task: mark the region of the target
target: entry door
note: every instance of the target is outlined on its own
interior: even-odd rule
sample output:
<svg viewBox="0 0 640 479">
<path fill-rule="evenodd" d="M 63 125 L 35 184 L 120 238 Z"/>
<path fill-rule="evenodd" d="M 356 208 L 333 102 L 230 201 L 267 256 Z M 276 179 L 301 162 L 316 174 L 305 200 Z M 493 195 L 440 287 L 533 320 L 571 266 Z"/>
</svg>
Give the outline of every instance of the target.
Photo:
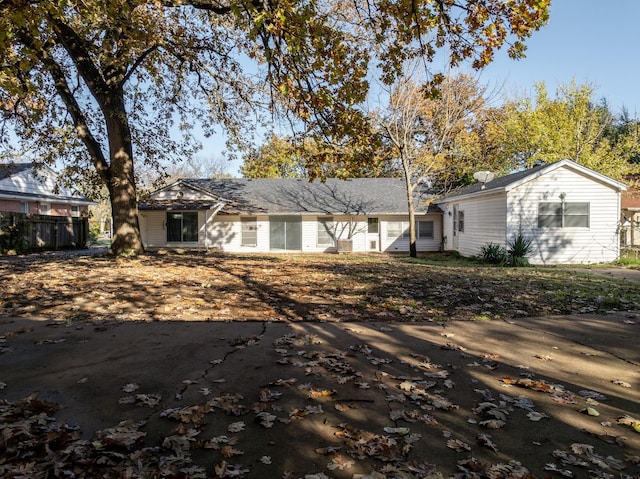
<svg viewBox="0 0 640 479">
<path fill-rule="evenodd" d="M 459 217 L 458 204 L 453 205 L 453 220 L 452 231 L 453 229 L 452 236 L 452 249 L 457 252 L 458 248 L 458 223 Z"/>
<path fill-rule="evenodd" d="M 367 251 L 380 251 L 380 237 L 379 218 L 375 217 L 370 217 L 372 218 L 368 218 L 367 225 Z"/>
<path fill-rule="evenodd" d="M 269 218 L 270 228 L 270 250 L 293 250 L 300 251 L 302 248 L 301 232 L 302 232 L 300 216 L 272 216 Z"/>
</svg>

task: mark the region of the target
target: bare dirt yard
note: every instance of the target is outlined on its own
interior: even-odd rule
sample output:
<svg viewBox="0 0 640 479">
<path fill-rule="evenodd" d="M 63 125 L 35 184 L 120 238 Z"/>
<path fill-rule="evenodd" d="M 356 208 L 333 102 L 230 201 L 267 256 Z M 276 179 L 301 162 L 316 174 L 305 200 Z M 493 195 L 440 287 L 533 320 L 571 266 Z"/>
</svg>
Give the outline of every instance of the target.
<svg viewBox="0 0 640 479">
<path fill-rule="evenodd" d="M 441 255 L 413 259 L 388 256 L 169 254 L 115 260 L 104 256 L 41 255 L 0 260 L 0 478 L 172 478 L 397 479 L 454 477 L 460 479 L 541 478 L 581 478 L 634 479 L 640 477 L 640 284 L 637 271 L 614 268 L 496 268 Z"/>
</svg>

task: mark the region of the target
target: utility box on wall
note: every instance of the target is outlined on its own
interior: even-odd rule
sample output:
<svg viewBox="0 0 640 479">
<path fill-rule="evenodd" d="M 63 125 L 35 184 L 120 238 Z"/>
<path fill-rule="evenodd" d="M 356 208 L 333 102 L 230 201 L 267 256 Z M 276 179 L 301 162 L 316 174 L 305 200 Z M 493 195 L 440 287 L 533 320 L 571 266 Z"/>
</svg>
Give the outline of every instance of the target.
<svg viewBox="0 0 640 479">
<path fill-rule="evenodd" d="M 340 253 L 348 253 L 352 252 L 353 248 L 353 240 L 349 238 L 350 239 L 338 239 L 337 242 L 337 252 Z"/>
</svg>

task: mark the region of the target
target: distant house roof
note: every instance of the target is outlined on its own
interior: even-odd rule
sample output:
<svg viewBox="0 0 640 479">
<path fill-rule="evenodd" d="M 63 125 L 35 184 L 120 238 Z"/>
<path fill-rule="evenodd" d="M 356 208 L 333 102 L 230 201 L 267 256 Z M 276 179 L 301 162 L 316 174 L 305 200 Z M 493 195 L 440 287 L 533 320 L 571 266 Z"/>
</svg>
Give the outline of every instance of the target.
<svg viewBox="0 0 640 479">
<path fill-rule="evenodd" d="M 43 174 L 40 179 L 43 183 L 36 188 L 27 184 L 22 184 L 22 179 L 15 183 L 11 177 L 20 176 L 39 176 L 34 171 L 34 163 L 30 162 L 24 163 L 19 163 L 12 162 L 8 163 L 0 163 L 0 198 L 29 201 L 39 201 L 63 203 L 78 205 L 88 205 L 96 203 L 75 192 L 66 188 L 62 188 L 60 194 L 56 194 L 51 186 L 55 180 L 56 174 L 50 167 L 44 167 L 38 172 Z M 51 181 L 45 185 L 45 179 Z"/>
<path fill-rule="evenodd" d="M 400 178 L 360 178 L 344 180 L 331 178 L 323 182 L 317 180 L 310 182 L 305 179 L 280 178 L 272 179 L 242 179 L 183 179 L 165 188 L 176 189 L 176 185 L 207 193 L 209 197 L 198 200 L 177 198 L 173 199 L 151 199 L 139 205 L 139 209 L 202 209 L 214 207 L 219 200 L 225 201 L 225 205 L 219 214 L 352 214 L 407 214 L 407 202 L 404 181 Z M 416 213 L 441 212 L 436 206 L 427 207 L 427 200 L 432 196 L 426 191 L 422 191 L 416 197 Z"/>
<path fill-rule="evenodd" d="M 504 176 L 496 178 L 488 182 L 484 183 L 479 182 L 459 189 L 451 193 L 438 202 L 445 202 L 462 197 L 493 193 L 500 191 L 506 191 L 524 182 L 561 167 L 567 167 L 578 171 L 605 183 L 617 189 L 622 190 L 626 190 L 626 185 L 590 169 L 576 163 L 570 160 L 563 160 L 549 164 L 536 166 L 532 168 L 520 171 Z"/>
<path fill-rule="evenodd" d="M 33 167 L 33 163 L 16 163 L 13 162 L 9 163 L 0 163 L 0 181 L 23 171 L 31 170 Z"/>
</svg>

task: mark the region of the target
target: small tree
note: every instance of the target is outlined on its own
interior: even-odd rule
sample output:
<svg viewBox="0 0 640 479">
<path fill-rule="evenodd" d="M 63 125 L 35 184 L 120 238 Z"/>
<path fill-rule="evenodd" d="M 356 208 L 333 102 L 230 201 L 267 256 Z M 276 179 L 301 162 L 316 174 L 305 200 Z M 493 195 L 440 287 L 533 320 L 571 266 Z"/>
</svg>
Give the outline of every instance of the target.
<svg viewBox="0 0 640 479">
<path fill-rule="evenodd" d="M 475 79 L 466 75 L 445 78 L 435 92 L 429 89 L 425 83 L 418 83 L 413 79 L 404 77 L 390 94 L 389 108 L 381 114 L 380 126 L 387 142 L 392 161 L 397 162 L 405 182 L 410 228 L 410 256 L 417 257 L 416 232 L 415 225 L 416 197 L 426 189 L 443 191 L 451 187 L 454 183 L 453 179 L 463 176 L 469 164 L 469 159 L 461 148 L 461 140 L 463 136 L 468 135 L 477 115 L 484 107 L 484 88 L 479 86 Z"/>
</svg>

